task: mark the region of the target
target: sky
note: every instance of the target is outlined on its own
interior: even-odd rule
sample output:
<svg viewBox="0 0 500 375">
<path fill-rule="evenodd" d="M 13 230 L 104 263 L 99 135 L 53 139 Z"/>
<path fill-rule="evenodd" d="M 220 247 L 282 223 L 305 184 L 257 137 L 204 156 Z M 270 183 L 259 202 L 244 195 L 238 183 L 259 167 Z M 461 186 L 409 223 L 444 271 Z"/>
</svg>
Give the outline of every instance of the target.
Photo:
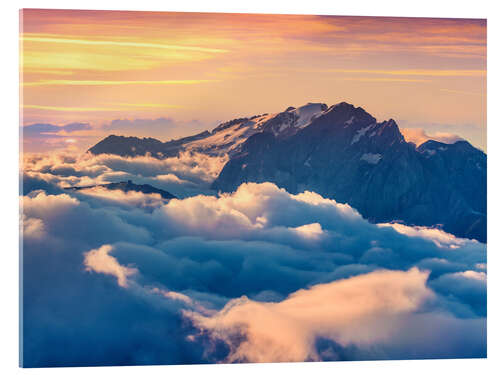
<svg viewBox="0 0 500 375">
<path fill-rule="evenodd" d="M 23 138 L 20 227 L 22 264 L 20 333 L 21 365 L 27 367 L 352 360 L 446 358 L 481 358 L 486 356 L 487 290 L 486 244 L 446 233 L 439 227 L 408 226 L 400 222 L 374 223 L 365 219 L 355 208 L 308 190 L 294 195 L 272 183 L 243 183 L 232 193 L 218 193 L 211 187 L 230 157 L 186 151 L 160 159 L 147 155 L 130 157 L 82 152 L 109 134 L 155 137 L 163 141 L 196 133 L 233 118 L 279 112 L 311 102 L 336 103 L 345 101 L 364 108 L 380 121 L 395 118 L 407 140 L 418 142 L 429 137 L 451 143 L 462 137 L 486 150 L 486 21 L 478 20 L 94 11 L 25 10 L 21 12 L 21 126 Z M 105 184 L 122 181 L 148 184 L 176 195 L 168 200 L 155 193 L 106 189 Z"/>
<path fill-rule="evenodd" d="M 21 126 L 25 127 L 24 151 L 49 151 L 68 148 L 84 150 L 108 134 L 151 136 L 164 141 L 215 127 L 218 123 L 238 117 L 283 111 L 289 106 L 299 106 L 309 102 L 322 102 L 330 105 L 343 101 L 362 107 L 380 121 L 394 118 L 408 139 L 460 136 L 486 152 L 486 20 L 283 15 L 51 10 L 22 10 L 21 15 Z"/>
</svg>

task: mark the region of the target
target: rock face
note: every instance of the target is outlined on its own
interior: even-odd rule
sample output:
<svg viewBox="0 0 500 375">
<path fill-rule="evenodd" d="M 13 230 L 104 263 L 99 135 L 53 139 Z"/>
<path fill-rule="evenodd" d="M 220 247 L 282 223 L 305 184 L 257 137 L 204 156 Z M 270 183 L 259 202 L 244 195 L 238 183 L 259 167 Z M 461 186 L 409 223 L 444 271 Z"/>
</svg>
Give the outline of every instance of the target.
<svg viewBox="0 0 500 375">
<path fill-rule="evenodd" d="M 88 151 L 95 155 L 108 153 L 123 156 L 142 156 L 148 153 L 157 158 L 176 156 L 179 152 L 186 151 L 200 152 L 212 155 L 221 155 L 226 154 L 230 156 L 238 152 L 245 141 L 254 134 L 262 132 L 271 132 L 278 137 L 286 137 L 294 134 L 299 130 L 309 125 L 313 119 L 322 114 L 328 108 L 326 104 L 316 103 L 310 103 L 298 108 L 290 107 L 283 113 L 257 115 L 247 118 L 239 118 L 220 124 L 210 132 L 206 131 L 195 135 L 165 142 L 152 138 L 129 137 L 110 135 L 92 147 Z"/>
<path fill-rule="evenodd" d="M 486 241 L 486 155 L 463 140 L 451 145 L 433 141 L 429 141 L 417 147 L 412 143 L 406 142 L 394 120 L 379 122 L 361 108 L 345 103 L 341 103 L 330 108 L 305 127 L 288 137 L 278 137 L 271 131 L 263 131 L 252 136 L 243 143 L 240 151 L 233 155 L 212 185 L 214 189 L 222 191 L 234 191 L 242 182 L 272 182 L 292 193 L 310 190 L 354 207 L 366 218 L 373 222 L 383 222 L 399 220 L 412 225 L 434 226 L 439 225 L 446 231 L 458 236 Z"/>
<path fill-rule="evenodd" d="M 486 242 L 486 154 L 462 140 L 451 145 L 429 140 L 418 147 L 412 143 L 406 142 L 394 120 L 379 122 L 361 108 L 343 102 L 330 107 L 320 103 L 310 103 L 298 108 L 290 107 L 283 112 L 236 119 L 219 125 L 212 131 L 164 143 L 154 139 L 110 136 L 89 150 L 93 153 L 112 153 L 124 156 L 143 155 L 148 152 L 157 157 L 176 155 L 179 151 L 193 151 L 216 155 L 227 154 L 231 157 L 213 184 L 214 189 L 225 192 L 234 191 L 243 182 L 272 182 L 292 193 L 309 190 L 352 206 L 371 222 L 402 221 L 409 225 L 438 226 L 455 235 Z"/>
<path fill-rule="evenodd" d="M 87 186 L 69 187 L 64 189 L 69 190 L 79 190 L 90 189 L 96 187 L 101 187 L 105 188 L 109 190 L 120 190 L 124 192 L 132 191 L 141 192 L 147 194 L 151 194 L 155 193 L 160 195 L 164 199 L 172 199 L 176 198 L 174 195 L 166 191 L 152 186 L 148 184 L 144 184 L 140 185 L 135 184 L 131 180 L 114 183 L 103 184 L 97 185 Z"/>
</svg>

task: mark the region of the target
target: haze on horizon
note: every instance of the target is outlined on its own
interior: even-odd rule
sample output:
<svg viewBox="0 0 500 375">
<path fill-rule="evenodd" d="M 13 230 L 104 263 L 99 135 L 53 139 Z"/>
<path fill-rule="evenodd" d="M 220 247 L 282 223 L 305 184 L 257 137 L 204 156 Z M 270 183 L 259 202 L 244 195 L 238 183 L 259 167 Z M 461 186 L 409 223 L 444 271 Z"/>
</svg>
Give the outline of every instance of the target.
<svg viewBox="0 0 500 375">
<path fill-rule="evenodd" d="M 413 129 L 411 134 L 457 134 L 486 152 L 486 20 L 243 14 L 220 14 L 152 12 L 39 10 L 21 10 L 22 125 L 51 124 L 57 127 L 40 127 L 24 134 L 24 151 L 44 151 L 69 147 L 83 150 L 110 133 L 154 137 L 164 141 L 208 129 L 233 118 L 282 111 L 290 105 L 299 106 L 309 102 L 323 102 L 329 105 L 344 101 L 360 106 L 380 120 L 394 118 L 401 128 Z"/>
</svg>

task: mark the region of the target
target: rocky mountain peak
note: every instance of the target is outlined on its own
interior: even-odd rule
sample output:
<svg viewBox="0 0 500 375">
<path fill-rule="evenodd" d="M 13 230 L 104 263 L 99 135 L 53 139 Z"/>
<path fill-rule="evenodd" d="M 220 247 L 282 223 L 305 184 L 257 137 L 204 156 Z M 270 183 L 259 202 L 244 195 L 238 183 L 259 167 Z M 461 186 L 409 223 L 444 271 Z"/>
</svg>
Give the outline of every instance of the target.
<svg viewBox="0 0 500 375">
<path fill-rule="evenodd" d="M 107 153 L 125 156 L 150 155 L 160 158 L 177 155 L 184 150 L 214 155 L 228 155 L 229 159 L 213 184 L 214 190 L 233 191 L 244 182 L 273 182 L 292 193 L 310 190 L 329 198 L 352 205 L 365 217 L 374 222 L 401 220 L 409 224 L 429 226 L 442 225 L 443 229 L 458 236 L 486 241 L 486 155 L 465 141 L 448 144 L 430 140 L 417 147 L 406 142 L 394 118 L 379 122 L 362 108 L 343 101 L 329 107 L 323 103 L 310 103 L 297 107 L 289 107 L 283 112 L 238 118 L 221 124 L 211 131 L 163 143 L 151 138 L 110 136 L 88 150 L 94 154 Z M 117 188 L 129 189 L 128 184 Z"/>
</svg>

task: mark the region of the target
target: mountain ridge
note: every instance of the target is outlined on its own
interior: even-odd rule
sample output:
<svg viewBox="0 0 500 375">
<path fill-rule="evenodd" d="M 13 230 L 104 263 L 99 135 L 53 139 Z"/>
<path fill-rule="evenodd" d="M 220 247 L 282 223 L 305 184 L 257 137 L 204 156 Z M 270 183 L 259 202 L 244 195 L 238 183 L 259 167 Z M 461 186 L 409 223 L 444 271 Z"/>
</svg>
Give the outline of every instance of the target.
<svg viewBox="0 0 500 375">
<path fill-rule="evenodd" d="M 344 102 L 329 106 L 322 103 L 309 103 L 301 107 L 289 107 L 283 112 L 235 119 L 221 124 L 210 132 L 206 132 L 161 144 L 172 153 L 194 151 L 214 155 L 229 154 L 229 159 L 212 185 L 213 189 L 224 192 L 234 191 L 243 182 L 272 182 L 292 193 L 310 190 L 339 202 L 350 204 L 371 222 L 402 221 L 410 225 L 438 226 L 457 236 L 486 241 L 486 154 L 463 139 L 451 144 L 430 140 L 418 145 L 407 142 L 393 119 L 379 122 L 361 107 Z M 141 151 L 162 157 L 167 153 L 159 151 L 160 145 L 147 137 L 140 147 Z M 99 147 L 109 152 L 114 147 Z"/>
<path fill-rule="evenodd" d="M 110 190 L 120 190 L 124 192 L 133 191 L 137 192 L 141 192 L 145 194 L 158 194 L 164 199 L 175 199 L 176 196 L 165 190 L 157 188 L 151 185 L 147 184 L 135 184 L 130 180 L 126 181 L 114 182 L 103 184 L 92 185 L 86 186 L 73 186 L 63 188 L 66 190 L 73 190 L 75 191 L 89 189 L 100 187 Z"/>
</svg>

